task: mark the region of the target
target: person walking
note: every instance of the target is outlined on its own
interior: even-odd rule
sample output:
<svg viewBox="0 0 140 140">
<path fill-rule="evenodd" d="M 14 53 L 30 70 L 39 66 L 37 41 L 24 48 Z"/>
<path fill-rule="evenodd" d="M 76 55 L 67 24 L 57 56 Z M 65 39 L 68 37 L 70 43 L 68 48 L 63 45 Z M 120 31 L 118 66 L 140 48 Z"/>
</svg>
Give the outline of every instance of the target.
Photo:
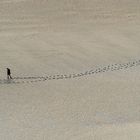
<svg viewBox="0 0 140 140">
<path fill-rule="evenodd" d="M 12 79 L 11 75 L 11 71 L 8 67 L 7 69 L 7 79 Z"/>
</svg>

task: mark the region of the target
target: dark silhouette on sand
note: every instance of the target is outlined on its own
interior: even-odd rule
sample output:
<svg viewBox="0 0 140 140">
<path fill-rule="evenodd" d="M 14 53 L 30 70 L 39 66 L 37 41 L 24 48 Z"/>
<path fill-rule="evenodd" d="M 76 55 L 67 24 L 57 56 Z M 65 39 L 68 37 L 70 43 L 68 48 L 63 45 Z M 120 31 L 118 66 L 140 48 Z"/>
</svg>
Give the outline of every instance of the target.
<svg viewBox="0 0 140 140">
<path fill-rule="evenodd" d="M 7 69 L 7 79 L 12 79 L 11 75 L 11 71 L 8 67 Z"/>
</svg>

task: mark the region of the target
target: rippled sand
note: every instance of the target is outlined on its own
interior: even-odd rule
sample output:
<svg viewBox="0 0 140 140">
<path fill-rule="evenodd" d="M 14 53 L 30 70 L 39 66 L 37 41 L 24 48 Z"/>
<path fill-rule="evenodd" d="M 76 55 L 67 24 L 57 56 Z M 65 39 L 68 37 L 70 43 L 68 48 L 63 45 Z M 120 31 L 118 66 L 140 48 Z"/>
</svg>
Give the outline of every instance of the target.
<svg viewBox="0 0 140 140">
<path fill-rule="evenodd" d="M 139 85 L 140 81 L 140 54 L 140 2 L 137 0 L 120 0 L 118 1 L 110 0 L 22 0 L 0 0 L 0 92 L 0 139 L 3 140 L 94 140 L 140 140 L 140 93 Z M 6 70 L 7 66 L 11 68 L 13 79 L 8 81 L 6 79 Z"/>
</svg>

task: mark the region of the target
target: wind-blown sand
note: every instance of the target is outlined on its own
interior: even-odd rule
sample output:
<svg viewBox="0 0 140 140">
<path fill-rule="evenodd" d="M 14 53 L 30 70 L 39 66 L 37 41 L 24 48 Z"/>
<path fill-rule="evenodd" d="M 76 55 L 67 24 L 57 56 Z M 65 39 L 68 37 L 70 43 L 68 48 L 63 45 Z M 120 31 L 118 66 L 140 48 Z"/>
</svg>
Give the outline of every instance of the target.
<svg viewBox="0 0 140 140">
<path fill-rule="evenodd" d="M 140 140 L 140 59 L 140 2 L 137 0 L 119 0 L 117 1 L 111 0 L 23 0 L 0 0 L 0 92 L 0 140 Z M 8 66 L 12 71 L 13 80 L 6 81 L 6 69 Z"/>
</svg>

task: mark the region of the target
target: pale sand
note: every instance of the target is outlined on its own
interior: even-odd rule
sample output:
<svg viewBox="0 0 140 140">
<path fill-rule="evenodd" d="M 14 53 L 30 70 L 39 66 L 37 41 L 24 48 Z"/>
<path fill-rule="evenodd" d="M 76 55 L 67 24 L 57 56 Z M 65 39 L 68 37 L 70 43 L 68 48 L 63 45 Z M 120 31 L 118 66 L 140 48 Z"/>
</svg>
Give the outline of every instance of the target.
<svg viewBox="0 0 140 140">
<path fill-rule="evenodd" d="M 0 80 L 0 140 L 140 140 L 140 66 L 135 66 L 112 71 L 99 72 L 94 74 L 82 76 L 75 78 L 61 79 L 45 80 L 39 77 L 44 76 L 62 74 L 67 74 L 84 73 L 93 69 L 102 68 L 111 64 L 118 64 L 136 61 L 140 59 L 140 2 L 137 0 L 120 0 L 118 1 L 112 0 L 24 0 L 0 0 Z M 13 77 L 21 77 L 8 82 L 5 80 L 7 67 L 11 67 Z"/>
</svg>

